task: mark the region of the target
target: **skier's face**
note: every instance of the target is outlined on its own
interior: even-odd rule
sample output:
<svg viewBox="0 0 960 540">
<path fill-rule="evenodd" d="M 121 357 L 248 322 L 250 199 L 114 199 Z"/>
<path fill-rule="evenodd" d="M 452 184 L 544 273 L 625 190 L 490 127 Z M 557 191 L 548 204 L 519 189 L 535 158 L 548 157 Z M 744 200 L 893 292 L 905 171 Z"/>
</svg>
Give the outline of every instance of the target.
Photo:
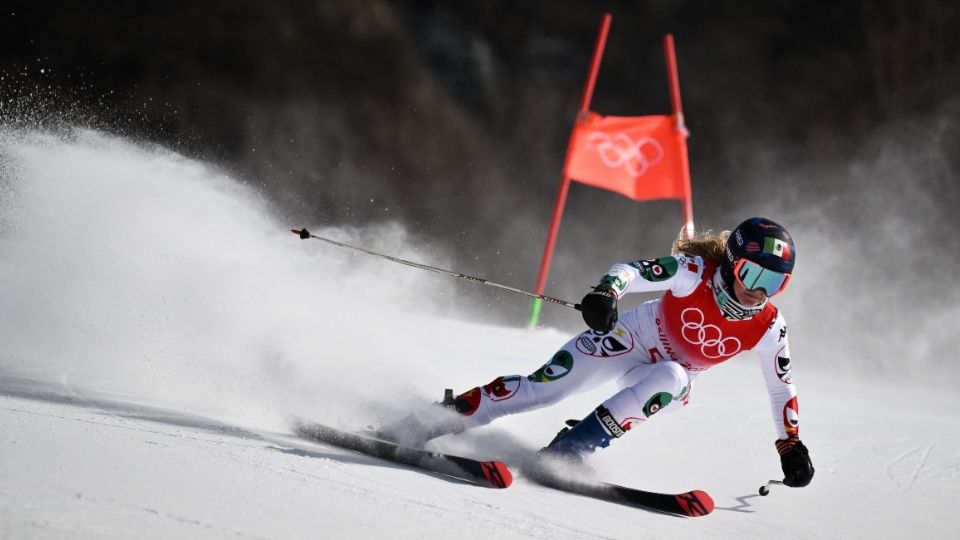
<svg viewBox="0 0 960 540">
<path fill-rule="evenodd" d="M 763 289 L 750 290 L 746 289 L 739 279 L 734 279 L 733 289 L 738 302 L 745 307 L 749 308 L 757 306 L 763 303 L 767 298 L 767 296 Z"/>
</svg>

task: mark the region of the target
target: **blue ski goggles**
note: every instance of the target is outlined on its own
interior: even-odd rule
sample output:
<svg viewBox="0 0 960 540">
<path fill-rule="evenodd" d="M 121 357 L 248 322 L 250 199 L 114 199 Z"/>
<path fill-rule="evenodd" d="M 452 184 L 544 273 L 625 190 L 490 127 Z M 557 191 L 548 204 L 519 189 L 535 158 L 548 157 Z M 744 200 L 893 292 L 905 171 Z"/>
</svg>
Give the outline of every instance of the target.
<svg viewBox="0 0 960 540">
<path fill-rule="evenodd" d="M 787 286 L 791 278 L 791 274 L 779 272 L 765 268 L 754 262 L 742 258 L 737 261 L 734 267 L 734 274 L 739 282 L 748 290 L 752 291 L 762 289 L 769 298 L 783 291 Z"/>
</svg>

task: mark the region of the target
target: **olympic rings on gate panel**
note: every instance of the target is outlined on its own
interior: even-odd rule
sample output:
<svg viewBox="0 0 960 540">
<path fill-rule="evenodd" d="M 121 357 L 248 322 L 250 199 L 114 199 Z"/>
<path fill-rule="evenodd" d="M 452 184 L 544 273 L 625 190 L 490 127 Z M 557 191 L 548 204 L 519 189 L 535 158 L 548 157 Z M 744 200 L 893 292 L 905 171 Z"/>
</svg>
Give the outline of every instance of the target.
<svg viewBox="0 0 960 540">
<path fill-rule="evenodd" d="M 664 149 L 656 139 L 649 137 L 642 137 L 636 141 L 632 140 L 627 134 L 621 133 L 612 136 L 603 132 L 592 132 L 588 138 L 588 143 L 596 147 L 598 154 L 605 165 L 611 168 L 626 167 L 628 173 L 635 178 L 642 176 L 652 167 L 660 162 L 665 154 Z"/>
</svg>

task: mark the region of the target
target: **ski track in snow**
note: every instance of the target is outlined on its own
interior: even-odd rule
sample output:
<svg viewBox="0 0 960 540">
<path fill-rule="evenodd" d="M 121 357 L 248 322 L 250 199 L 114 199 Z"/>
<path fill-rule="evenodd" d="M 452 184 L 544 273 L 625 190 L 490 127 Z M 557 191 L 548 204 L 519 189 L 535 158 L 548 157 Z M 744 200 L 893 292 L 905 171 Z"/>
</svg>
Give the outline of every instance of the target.
<svg viewBox="0 0 960 540">
<path fill-rule="evenodd" d="M 957 481 L 960 468 L 960 454 L 954 453 L 953 459 L 947 458 L 945 450 L 936 441 L 928 444 L 914 447 L 898 455 L 889 462 L 883 470 L 891 483 L 899 488 L 911 488 L 916 487 L 922 489 L 938 486 L 948 486 Z"/>
<path fill-rule="evenodd" d="M 898 487 L 904 487 L 915 483 L 920 472 L 925 468 L 927 460 L 931 451 L 935 445 L 932 444 L 924 446 L 916 447 L 894 458 L 885 468 L 885 472 L 888 478 Z M 904 471 L 898 473 L 893 469 L 900 468 L 901 464 Z M 910 461 L 916 462 L 911 465 Z"/>
<path fill-rule="evenodd" d="M 137 512 L 143 512 L 189 526 L 192 528 L 197 527 L 208 530 L 213 533 L 242 538 L 249 538 L 259 540 L 267 540 L 267 537 L 253 536 L 240 531 L 225 529 L 220 524 L 212 523 L 206 523 L 197 519 L 174 515 L 154 508 L 139 506 L 126 501 L 109 498 L 105 500 L 101 500 L 95 497 L 78 494 L 77 499 L 94 505 L 107 504 L 125 509 L 131 509 Z"/>
</svg>

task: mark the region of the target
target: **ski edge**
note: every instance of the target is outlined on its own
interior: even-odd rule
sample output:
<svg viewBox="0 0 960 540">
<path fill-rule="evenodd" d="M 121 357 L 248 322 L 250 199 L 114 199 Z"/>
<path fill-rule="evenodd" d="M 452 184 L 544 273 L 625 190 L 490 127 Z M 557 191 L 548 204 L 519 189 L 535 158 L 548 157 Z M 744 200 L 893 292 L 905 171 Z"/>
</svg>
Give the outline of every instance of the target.
<svg viewBox="0 0 960 540">
<path fill-rule="evenodd" d="M 586 481 L 559 477 L 541 470 L 532 470 L 526 475 L 532 482 L 548 488 L 576 495 L 616 504 L 683 517 L 699 517 L 709 515 L 714 509 L 714 501 L 706 491 L 695 490 L 679 493 L 667 493 L 650 491 L 604 482 Z"/>
<path fill-rule="evenodd" d="M 510 468 L 504 462 L 493 460 L 485 461 L 451 454 L 406 446 L 387 440 L 341 430 L 310 421 L 296 420 L 294 424 L 294 432 L 302 438 L 356 452 L 376 458 L 464 480 L 495 489 L 504 489 L 512 486 L 513 478 Z"/>
<path fill-rule="evenodd" d="M 615 502 L 620 502 L 673 514 L 689 517 L 701 517 L 710 514 L 714 509 L 715 505 L 713 499 L 707 492 L 697 489 L 675 494 L 649 491 L 613 484 L 604 483 L 604 485 L 613 490 L 620 500 Z"/>
</svg>

